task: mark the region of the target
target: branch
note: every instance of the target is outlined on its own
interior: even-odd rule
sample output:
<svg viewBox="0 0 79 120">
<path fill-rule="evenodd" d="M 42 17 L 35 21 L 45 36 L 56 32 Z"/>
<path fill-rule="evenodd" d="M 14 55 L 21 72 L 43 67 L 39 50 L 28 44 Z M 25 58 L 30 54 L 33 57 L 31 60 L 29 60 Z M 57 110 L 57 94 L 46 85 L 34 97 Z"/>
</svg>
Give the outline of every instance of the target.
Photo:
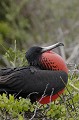
<svg viewBox="0 0 79 120">
<path fill-rule="evenodd" d="M 69 85 L 75 89 L 75 90 L 79 92 L 79 89 L 72 84 L 70 82 Z"/>
<path fill-rule="evenodd" d="M 77 57 L 79 53 L 78 52 L 79 48 L 79 44 L 76 46 L 75 47 L 71 55 L 67 60 L 67 64 L 68 63 L 73 59 Z"/>
<path fill-rule="evenodd" d="M 44 92 L 44 93 L 40 99 L 37 104 L 33 115 L 29 120 L 33 120 L 34 116 L 35 117 L 38 107 L 39 102 L 45 97 L 45 93 L 49 84 L 47 84 L 45 89 Z"/>
<path fill-rule="evenodd" d="M 52 91 L 50 97 L 50 104 L 51 102 L 52 97 L 54 90 L 54 88 L 52 88 Z"/>
</svg>

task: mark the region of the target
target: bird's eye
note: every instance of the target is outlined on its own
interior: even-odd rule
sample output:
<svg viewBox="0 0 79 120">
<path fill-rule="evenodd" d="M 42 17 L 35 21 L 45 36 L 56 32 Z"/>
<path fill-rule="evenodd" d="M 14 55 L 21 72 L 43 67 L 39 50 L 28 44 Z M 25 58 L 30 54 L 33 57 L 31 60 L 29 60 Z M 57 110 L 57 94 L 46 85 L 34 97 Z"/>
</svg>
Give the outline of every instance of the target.
<svg viewBox="0 0 79 120">
<path fill-rule="evenodd" d="M 36 53 L 39 53 L 41 51 L 37 50 Z"/>
</svg>

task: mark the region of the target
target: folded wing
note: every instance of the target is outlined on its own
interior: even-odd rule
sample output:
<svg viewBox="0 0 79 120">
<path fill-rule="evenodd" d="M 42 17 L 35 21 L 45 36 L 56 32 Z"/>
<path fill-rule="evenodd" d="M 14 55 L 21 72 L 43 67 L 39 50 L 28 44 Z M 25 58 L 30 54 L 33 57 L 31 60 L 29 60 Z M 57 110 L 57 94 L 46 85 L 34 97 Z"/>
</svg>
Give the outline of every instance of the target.
<svg viewBox="0 0 79 120">
<path fill-rule="evenodd" d="M 38 69 L 33 67 L 32 69 L 24 67 L 25 68 L 18 69 L 14 69 L 12 70 L 8 69 L 0 71 L 0 93 L 2 93 L 6 91 L 7 93 L 14 94 L 15 94 L 16 92 L 17 96 L 21 96 L 25 98 L 29 95 L 32 95 L 32 92 L 33 94 L 34 95 L 30 98 L 33 99 L 37 99 L 43 95 L 45 90 L 45 95 L 51 95 L 52 89 L 53 87 L 53 94 L 55 94 L 64 88 L 67 83 L 68 79 L 68 75 L 63 71 L 58 71 L 42 70 Z"/>
</svg>

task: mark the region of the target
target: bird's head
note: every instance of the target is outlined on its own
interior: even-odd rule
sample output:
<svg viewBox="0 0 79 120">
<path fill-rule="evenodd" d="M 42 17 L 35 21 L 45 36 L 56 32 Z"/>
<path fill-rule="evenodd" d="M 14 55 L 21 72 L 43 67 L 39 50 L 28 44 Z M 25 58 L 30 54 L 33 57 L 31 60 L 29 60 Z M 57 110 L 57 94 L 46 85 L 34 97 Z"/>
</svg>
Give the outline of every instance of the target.
<svg viewBox="0 0 79 120">
<path fill-rule="evenodd" d="M 32 65 L 37 66 L 38 65 L 39 59 L 42 54 L 52 50 L 53 49 L 59 46 L 64 46 L 64 44 L 60 42 L 61 43 L 57 43 L 47 47 L 43 47 L 35 46 L 31 47 L 26 53 L 26 58 L 29 64 Z"/>
</svg>

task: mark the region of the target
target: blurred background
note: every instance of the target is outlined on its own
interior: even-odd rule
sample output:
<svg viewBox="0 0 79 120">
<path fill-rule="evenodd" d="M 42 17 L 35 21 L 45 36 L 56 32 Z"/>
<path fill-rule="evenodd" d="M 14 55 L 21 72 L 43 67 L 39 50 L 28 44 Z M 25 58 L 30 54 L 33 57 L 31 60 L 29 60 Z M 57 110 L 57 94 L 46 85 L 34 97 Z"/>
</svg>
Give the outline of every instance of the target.
<svg viewBox="0 0 79 120">
<path fill-rule="evenodd" d="M 0 0 L 0 65 L 3 66 L 9 66 L 7 62 L 4 60 L 3 56 L 5 53 L 9 48 L 13 48 L 15 40 L 16 40 L 17 49 L 21 50 L 19 51 L 25 50 L 34 45 L 46 46 L 49 45 L 53 44 L 57 42 L 62 42 L 66 45 L 65 46 L 64 48 L 59 48 L 57 51 L 65 60 L 67 64 L 77 65 L 78 67 L 79 61 L 79 0 Z"/>
</svg>

